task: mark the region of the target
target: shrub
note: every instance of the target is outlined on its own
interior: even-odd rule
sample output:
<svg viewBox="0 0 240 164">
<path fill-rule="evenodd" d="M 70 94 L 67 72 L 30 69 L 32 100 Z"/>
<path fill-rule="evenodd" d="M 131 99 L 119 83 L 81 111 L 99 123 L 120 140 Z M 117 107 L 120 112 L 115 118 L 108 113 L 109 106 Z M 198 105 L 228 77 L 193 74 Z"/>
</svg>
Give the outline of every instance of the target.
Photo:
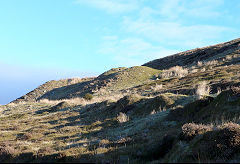
<svg viewBox="0 0 240 164">
<path fill-rule="evenodd" d="M 69 85 L 78 83 L 84 80 L 78 77 L 76 77 L 74 78 L 67 79 L 67 81 Z"/>
<path fill-rule="evenodd" d="M 218 63 L 218 61 L 216 60 L 211 60 L 213 61 L 204 62 L 205 67 L 206 66 L 217 65 Z"/>
<path fill-rule="evenodd" d="M 233 156 L 238 154 L 240 149 L 240 126 L 239 124 L 231 123 L 227 123 L 217 127 L 211 131 L 204 133 L 202 138 L 194 145 L 192 152 L 193 157 L 196 159 L 206 160 L 206 159 L 215 161 L 220 162 L 226 162 L 233 157 Z"/>
<path fill-rule="evenodd" d="M 233 56 L 232 55 L 228 55 L 224 58 L 227 60 L 232 60 Z"/>
<path fill-rule="evenodd" d="M 198 67 L 202 67 L 203 63 L 202 61 L 198 61 L 197 64 Z"/>
<path fill-rule="evenodd" d="M 56 150 L 50 147 L 43 147 L 45 148 L 40 148 L 37 153 L 38 156 L 40 157 L 48 154 L 52 154 L 56 152 Z"/>
<path fill-rule="evenodd" d="M 161 72 L 159 76 L 161 77 L 159 78 L 166 78 L 177 77 L 181 77 L 179 78 L 186 76 L 188 73 L 188 69 L 184 69 L 183 67 L 179 66 L 174 66 L 176 67 L 171 67 L 171 68 L 167 70 L 163 70 L 162 74 Z"/>
<path fill-rule="evenodd" d="M 199 86 L 198 84 L 196 91 L 197 99 L 200 99 L 204 97 L 204 96 L 208 96 L 210 92 L 211 89 L 210 86 L 208 86 L 206 81 L 203 81 Z"/>
<path fill-rule="evenodd" d="M 212 126 L 209 126 L 201 124 L 189 123 L 187 123 L 182 126 L 182 131 L 181 136 L 180 136 L 182 140 L 188 140 L 188 141 L 192 139 L 196 136 L 200 134 L 202 134 L 208 131 L 211 131 L 212 130 Z"/>
<path fill-rule="evenodd" d="M 117 119 L 119 123 L 123 123 L 129 121 L 129 117 L 124 113 L 120 112 L 118 116 L 117 115 Z"/>
<path fill-rule="evenodd" d="M 158 85 L 157 83 L 155 86 L 151 86 L 151 89 L 154 91 L 158 91 L 162 89 L 163 89 L 163 85 L 161 84 Z"/>
<path fill-rule="evenodd" d="M 226 123 L 219 127 L 220 131 L 221 132 L 222 132 L 225 139 L 224 141 L 228 142 L 226 144 L 230 147 L 234 149 L 239 149 L 240 147 L 240 125 L 235 123 L 229 122 L 231 123 Z"/>
<path fill-rule="evenodd" d="M 10 144 L 3 144 L 5 145 L 1 145 L 0 148 L 0 161 L 1 163 L 6 161 L 10 161 L 17 153 L 17 151 L 12 147 L 8 145 Z"/>
<path fill-rule="evenodd" d="M 85 98 L 83 99 L 90 101 L 88 100 L 92 100 L 93 96 L 92 94 L 88 93 L 86 94 L 85 94 L 83 98 Z"/>
</svg>

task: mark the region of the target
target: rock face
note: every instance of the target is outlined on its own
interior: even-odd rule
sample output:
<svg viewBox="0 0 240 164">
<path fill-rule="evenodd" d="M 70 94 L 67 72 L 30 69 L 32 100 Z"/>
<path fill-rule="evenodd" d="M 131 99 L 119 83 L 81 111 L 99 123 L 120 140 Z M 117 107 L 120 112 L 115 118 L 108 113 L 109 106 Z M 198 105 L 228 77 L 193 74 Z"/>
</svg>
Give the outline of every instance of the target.
<svg viewBox="0 0 240 164">
<path fill-rule="evenodd" d="M 191 66 L 198 63 L 198 61 L 204 61 L 219 60 L 223 60 L 227 55 L 234 54 L 239 54 L 240 52 L 240 38 L 227 42 L 211 46 L 204 47 L 202 48 L 198 48 L 191 50 L 179 53 L 169 56 L 151 61 L 147 63 L 143 64 L 143 66 L 146 66 L 157 69 L 168 69 L 174 66 L 185 66 L 183 67 Z M 229 64 L 233 64 L 231 63 L 236 62 L 236 59 L 228 63 Z M 238 57 L 237 61 L 240 62 L 240 60 Z"/>
</svg>

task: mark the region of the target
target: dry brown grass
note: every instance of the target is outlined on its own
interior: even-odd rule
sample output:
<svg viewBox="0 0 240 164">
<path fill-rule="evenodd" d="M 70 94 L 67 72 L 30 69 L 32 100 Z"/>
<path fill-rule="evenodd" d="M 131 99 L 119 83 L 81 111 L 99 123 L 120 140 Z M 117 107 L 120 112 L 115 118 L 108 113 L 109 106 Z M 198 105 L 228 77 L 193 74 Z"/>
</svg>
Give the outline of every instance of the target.
<svg viewBox="0 0 240 164">
<path fill-rule="evenodd" d="M 197 99 L 200 99 L 204 97 L 204 96 L 208 96 L 210 92 L 211 88 L 210 87 L 207 83 L 208 82 L 204 81 L 202 82 L 197 86 L 196 91 Z"/>
<path fill-rule="evenodd" d="M 210 61 L 204 62 L 205 67 L 206 66 L 211 66 L 219 64 L 218 63 L 218 61 L 216 60 L 212 60 Z"/>
<path fill-rule="evenodd" d="M 184 69 L 183 67 L 179 66 L 174 66 L 176 67 L 171 67 L 171 68 L 167 70 L 163 70 L 162 74 L 161 72 L 160 74 L 160 78 L 166 78 L 177 77 L 181 77 L 179 78 L 186 76 L 188 73 L 188 69 Z"/>
<path fill-rule="evenodd" d="M 203 62 L 202 61 L 198 61 L 197 64 L 198 67 L 202 67 L 203 66 Z"/>
<path fill-rule="evenodd" d="M 73 77 L 75 78 L 65 79 L 69 81 L 67 82 L 70 84 L 75 84 L 80 82 L 84 80 L 83 79 L 79 77 Z"/>
<path fill-rule="evenodd" d="M 68 104 L 80 105 L 84 105 L 82 106 L 86 105 L 96 103 L 102 102 L 107 100 L 115 102 L 127 95 L 126 93 L 124 94 L 125 93 L 120 93 L 118 94 L 111 95 L 99 96 L 92 96 L 94 97 L 90 100 L 87 100 L 83 98 L 74 98 L 70 99 L 54 100 L 42 99 L 38 101 L 39 103 L 54 104 L 52 105 L 57 104 L 64 101 L 65 102 L 70 103 Z"/>
<path fill-rule="evenodd" d="M 161 90 L 162 88 L 163 90 L 163 85 L 161 84 L 156 84 L 155 86 L 151 86 L 151 89 L 156 92 L 157 91 Z"/>
<path fill-rule="evenodd" d="M 32 138 L 32 134 L 30 133 L 21 133 L 17 135 L 16 138 L 18 140 L 30 140 Z"/>
<path fill-rule="evenodd" d="M 239 152 L 240 146 L 240 125 L 235 123 L 229 122 L 230 123 L 225 123 L 222 125 L 216 127 L 211 131 L 208 132 L 203 135 L 203 137 L 193 150 L 193 154 L 196 156 L 200 154 L 201 155 L 210 160 L 212 160 L 220 162 L 225 162 L 229 160 L 235 154 Z"/>
<path fill-rule="evenodd" d="M 182 139 L 186 140 L 190 140 L 196 136 L 204 133 L 208 131 L 211 131 L 213 127 L 212 125 L 194 124 L 196 123 L 186 123 L 188 124 L 184 124 L 182 127 Z"/>
<path fill-rule="evenodd" d="M 1 163 L 5 161 L 6 160 L 13 159 L 11 158 L 15 157 L 18 152 L 15 150 L 13 146 L 9 145 L 10 144 L 6 142 L 2 144 L 1 143 L 0 150 L 0 161 Z"/>
<path fill-rule="evenodd" d="M 129 121 L 129 117 L 124 113 L 120 112 L 118 116 L 117 115 L 117 119 L 119 123 L 123 123 Z"/>
<path fill-rule="evenodd" d="M 198 61 L 197 64 L 198 67 L 207 66 L 213 66 L 218 64 L 218 61 L 216 60 L 211 60 L 209 61 Z"/>
</svg>

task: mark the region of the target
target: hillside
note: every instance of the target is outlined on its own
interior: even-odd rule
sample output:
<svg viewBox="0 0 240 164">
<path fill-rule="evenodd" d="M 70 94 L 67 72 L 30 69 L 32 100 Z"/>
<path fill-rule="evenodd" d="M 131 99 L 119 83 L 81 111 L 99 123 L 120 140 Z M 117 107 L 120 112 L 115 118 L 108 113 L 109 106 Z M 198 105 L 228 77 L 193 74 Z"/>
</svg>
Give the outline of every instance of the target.
<svg viewBox="0 0 240 164">
<path fill-rule="evenodd" d="M 27 102 L 35 102 L 43 95 L 48 92 L 53 90 L 53 89 L 62 87 L 75 84 L 77 83 L 89 81 L 94 78 L 68 78 L 70 79 L 53 80 L 47 82 L 41 85 L 32 91 L 21 97 L 13 101 L 12 102 L 12 103 Z"/>
<path fill-rule="evenodd" d="M 5 162 L 72 162 L 117 163 L 130 163 L 193 162 L 197 163 L 214 162 L 240 162 L 240 61 L 240 38 L 229 42 L 182 52 L 174 55 L 148 62 L 142 66 L 136 66 L 128 68 L 122 67 L 110 69 L 97 77 L 78 79 L 67 79 L 56 81 L 50 81 L 40 86 L 34 90 L 9 104 L 0 106 L 0 161 Z"/>
<path fill-rule="evenodd" d="M 216 61 L 220 62 L 226 59 L 226 56 L 229 60 L 227 62 L 223 61 L 222 65 L 229 65 L 233 64 L 238 63 L 240 62 L 240 55 L 239 57 L 240 49 L 240 39 L 236 39 L 231 41 L 211 46 L 200 48 L 198 48 L 173 55 L 159 59 L 154 60 L 147 63 L 143 64 L 143 66 L 147 66 L 153 68 L 162 70 L 163 69 L 168 69 L 174 66 L 182 66 L 186 67 L 195 66 L 199 63 L 197 62 L 203 62 Z"/>
<path fill-rule="evenodd" d="M 54 89 L 46 93 L 40 97 L 39 96 L 38 100 L 45 99 L 55 100 L 62 99 L 66 99 L 78 97 L 82 97 L 87 93 L 89 93 L 100 96 L 98 95 L 104 94 L 111 95 L 122 91 L 120 90 L 124 90 L 143 84 L 152 78 L 154 74 L 161 72 L 158 70 L 142 66 L 134 66 L 136 67 L 126 68 L 118 68 L 112 69 L 108 71 L 89 81 L 84 82 L 66 86 Z"/>
</svg>

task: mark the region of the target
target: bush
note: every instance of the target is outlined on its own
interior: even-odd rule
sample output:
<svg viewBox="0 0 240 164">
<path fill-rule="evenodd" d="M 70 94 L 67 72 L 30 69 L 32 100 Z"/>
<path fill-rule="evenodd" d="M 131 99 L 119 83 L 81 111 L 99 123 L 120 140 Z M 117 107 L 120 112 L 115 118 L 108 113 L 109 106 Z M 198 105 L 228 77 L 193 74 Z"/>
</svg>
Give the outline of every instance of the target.
<svg viewBox="0 0 240 164">
<path fill-rule="evenodd" d="M 163 89 L 163 85 L 161 83 L 160 85 L 156 84 L 155 86 L 151 86 L 151 89 L 154 91 L 158 91 L 162 89 Z"/>
<path fill-rule="evenodd" d="M 117 115 L 117 119 L 119 123 L 123 123 L 129 121 L 129 117 L 124 113 L 120 112 L 118 116 Z"/>
<path fill-rule="evenodd" d="M 239 149 L 240 147 L 240 125 L 235 123 L 229 122 L 231 123 L 226 123 L 219 127 L 220 131 L 223 135 L 222 136 L 224 137 L 224 141 L 226 141 L 227 146 L 228 146 L 233 149 Z"/>
<path fill-rule="evenodd" d="M 212 129 L 212 127 L 210 126 L 205 125 L 201 124 L 189 123 L 185 124 L 182 127 L 182 131 L 181 136 L 180 136 L 182 140 L 186 140 L 188 141 L 192 139 L 196 136 L 202 134 L 203 134 L 208 131 L 211 131 Z"/>
<path fill-rule="evenodd" d="M 233 156 L 238 154 L 240 149 L 240 126 L 239 124 L 231 123 L 227 123 L 225 124 L 217 127 L 211 131 L 204 133 L 202 138 L 194 146 L 192 152 L 193 157 L 198 159 L 199 158 L 203 160 L 206 159 L 219 162 L 226 162 L 233 157 Z"/>
<path fill-rule="evenodd" d="M 52 154 L 56 152 L 55 149 L 54 149 L 50 147 L 43 147 L 45 148 L 40 148 L 37 153 L 39 157 L 43 157 L 41 156 Z"/>
<path fill-rule="evenodd" d="M 1 164 L 3 162 L 7 162 L 9 161 L 16 155 L 17 151 L 12 147 L 7 144 L 3 145 L 1 145 L 0 148 L 0 160 Z"/>
<path fill-rule="evenodd" d="M 162 78 L 168 78 L 177 77 L 181 77 L 179 78 L 186 76 L 188 73 L 188 69 L 184 69 L 184 68 L 180 66 L 177 66 L 173 67 L 167 70 L 163 70 L 163 72 L 159 75 L 161 79 Z"/>
<path fill-rule="evenodd" d="M 90 101 L 88 100 L 92 100 L 93 96 L 92 94 L 88 93 L 86 94 L 85 94 L 83 98 L 85 98 L 83 99 Z"/>
<path fill-rule="evenodd" d="M 204 97 L 204 96 L 208 96 L 211 90 L 210 86 L 207 85 L 207 82 L 203 81 L 200 85 L 199 84 L 196 90 L 196 94 L 198 99 L 200 99 Z"/>
</svg>

